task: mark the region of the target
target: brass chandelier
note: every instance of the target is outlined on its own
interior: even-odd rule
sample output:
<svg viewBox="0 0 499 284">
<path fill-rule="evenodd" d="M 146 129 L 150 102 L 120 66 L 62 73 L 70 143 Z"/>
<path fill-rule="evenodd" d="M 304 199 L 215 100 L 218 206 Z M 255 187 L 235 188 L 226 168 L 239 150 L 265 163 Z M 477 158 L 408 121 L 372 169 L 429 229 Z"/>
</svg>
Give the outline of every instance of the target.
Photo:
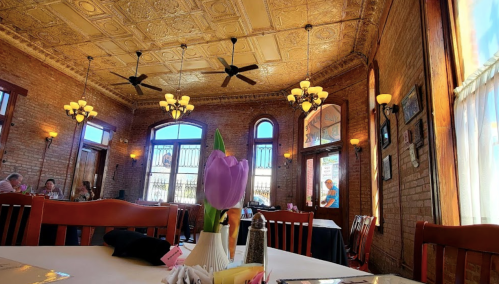
<svg viewBox="0 0 499 284">
<path fill-rule="evenodd" d="M 172 118 L 175 120 L 181 119 L 184 115 L 187 116 L 194 110 L 194 105 L 189 104 L 190 98 L 189 96 L 181 96 L 181 80 L 183 64 L 185 50 L 187 47 L 186 43 L 181 45 L 182 51 L 182 57 L 178 87 L 176 91 L 176 96 L 169 93 L 165 95 L 165 100 L 159 102 L 160 107 L 164 114 L 168 114 Z"/>
<path fill-rule="evenodd" d="M 90 64 L 94 57 L 88 56 L 87 59 L 89 60 L 88 67 L 85 80 L 84 89 L 81 99 L 76 102 L 72 102 L 68 105 L 64 105 L 64 107 L 66 114 L 76 120 L 77 124 L 90 120 L 96 116 L 97 112 L 93 110 L 93 106 L 88 105 L 85 97 L 86 89 L 88 78 L 90 68 Z"/>
<path fill-rule="evenodd" d="M 322 87 L 317 86 L 313 87 L 310 82 L 309 67 L 310 40 L 310 32 L 312 28 L 312 25 L 308 24 L 305 27 L 305 29 L 308 33 L 307 58 L 307 73 L 306 80 L 300 82 L 300 88 L 295 88 L 291 90 L 291 94 L 286 97 L 291 107 L 295 109 L 301 108 L 304 113 L 308 113 L 310 111 L 317 110 L 318 107 L 321 106 L 324 101 L 328 96 L 328 92 L 324 91 Z"/>
</svg>

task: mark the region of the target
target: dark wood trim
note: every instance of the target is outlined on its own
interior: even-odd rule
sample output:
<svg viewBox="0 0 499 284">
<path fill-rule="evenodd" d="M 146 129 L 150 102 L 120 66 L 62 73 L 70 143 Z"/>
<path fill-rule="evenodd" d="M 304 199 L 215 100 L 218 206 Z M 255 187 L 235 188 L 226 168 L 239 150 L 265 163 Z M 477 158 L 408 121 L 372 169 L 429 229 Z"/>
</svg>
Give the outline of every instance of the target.
<svg viewBox="0 0 499 284">
<path fill-rule="evenodd" d="M 0 79 L 0 91 L 7 93 L 8 93 L 12 96 L 13 95 L 18 95 L 27 96 L 28 92 L 29 91 L 21 87 L 6 81 Z"/>
<path fill-rule="evenodd" d="M 97 118 L 94 118 L 89 121 L 90 123 L 94 123 L 98 125 L 103 127 L 104 130 L 109 130 L 115 132 L 116 132 L 117 128 L 117 127 L 104 121 Z"/>
<path fill-rule="evenodd" d="M 253 186 L 254 178 L 253 180 L 254 170 L 253 166 L 255 162 L 254 148 L 256 144 L 260 144 L 264 143 L 267 144 L 272 143 L 272 154 L 273 156 L 271 168 L 271 186 L 270 184 L 271 205 L 276 205 L 277 199 L 277 172 L 278 150 L 279 126 L 277 121 L 272 115 L 265 114 L 256 116 L 251 122 L 249 126 L 248 145 L 248 154 L 247 158 L 249 166 L 250 171 L 245 196 L 245 203 L 250 202 L 253 194 Z M 257 128 L 256 125 L 265 120 L 271 122 L 273 126 L 273 138 L 271 139 L 266 138 L 262 139 L 257 139 L 254 137 Z"/>
<path fill-rule="evenodd" d="M 146 166 L 142 168 L 142 177 L 144 177 L 140 182 L 140 189 L 142 189 L 142 196 L 144 199 L 147 190 L 146 186 L 149 179 L 148 172 L 150 168 L 151 159 L 153 147 L 152 146 L 154 145 L 151 140 L 152 135 L 152 131 L 159 126 L 168 124 L 181 123 L 194 125 L 202 128 L 202 134 L 200 143 L 201 145 L 199 167 L 197 184 L 196 197 L 196 203 L 203 204 L 204 198 L 204 192 L 203 175 L 202 175 L 206 161 L 206 133 L 208 128 L 207 124 L 193 119 L 183 118 L 182 120 L 178 121 L 171 119 L 166 119 L 158 121 L 152 124 L 148 127 L 146 139 L 146 144 L 144 150 L 144 159 Z M 189 141 L 191 139 L 186 139 L 185 141 Z M 180 140 L 176 140 L 177 142 Z"/>
</svg>

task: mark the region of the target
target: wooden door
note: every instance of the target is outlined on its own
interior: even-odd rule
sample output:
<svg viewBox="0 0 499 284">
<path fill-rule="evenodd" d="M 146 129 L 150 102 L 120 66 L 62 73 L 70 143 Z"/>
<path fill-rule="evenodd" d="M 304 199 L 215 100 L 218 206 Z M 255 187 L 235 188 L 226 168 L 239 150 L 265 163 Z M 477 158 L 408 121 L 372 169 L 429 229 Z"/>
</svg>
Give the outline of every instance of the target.
<svg viewBox="0 0 499 284">
<path fill-rule="evenodd" d="M 79 160 L 77 168 L 78 169 L 75 178 L 75 183 L 76 187 L 73 193 L 73 197 L 78 194 L 78 188 L 83 186 L 83 181 L 88 181 L 94 193 L 94 200 L 100 197 L 102 173 L 100 171 L 100 166 L 102 158 L 102 151 L 90 148 L 84 146 L 81 151 Z"/>
<path fill-rule="evenodd" d="M 341 182 L 340 152 L 324 152 L 322 153 L 304 155 L 302 160 L 304 165 L 302 165 L 304 180 L 305 198 L 304 211 L 314 212 L 314 218 L 319 219 L 329 219 L 334 221 L 338 226 L 343 227 L 343 224 L 349 224 L 343 221 L 343 205 L 345 202 L 346 194 Z M 335 194 L 331 194 L 333 190 Z"/>
</svg>

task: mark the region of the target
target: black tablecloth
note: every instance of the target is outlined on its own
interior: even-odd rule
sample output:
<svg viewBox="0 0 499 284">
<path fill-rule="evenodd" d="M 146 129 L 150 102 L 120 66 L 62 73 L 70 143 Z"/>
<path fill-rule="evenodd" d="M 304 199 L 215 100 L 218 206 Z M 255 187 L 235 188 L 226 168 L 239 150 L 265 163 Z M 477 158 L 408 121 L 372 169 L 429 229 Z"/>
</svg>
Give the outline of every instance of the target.
<svg viewBox="0 0 499 284">
<path fill-rule="evenodd" d="M 313 257 L 319 259 L 343 265 L 348 267 L 348 261 L 341 232 L 341 230 L 339 229 L 320 227 L 313 227 L 312 232 L 311 252 Z M 248 233 L 248 229 L 251 224 L 250 220 L 241 220 L 237 245 L 245 245 L 246 243 Z M 306 247 L 307 237 L 306 227 L 304 227 L 303 238 L 303 243 L 302 245 L 304 251 Z M 298 233 L 295 231 L 295 251 L 297 251 Z M 272 240 L 274 235 L 273 223 L 270 224 Z M 287 234 L 290 235 L 290 226 L 288 223 L 287 228 Z M 280 235 L 282 226 L 278 226 Z M 298 230 L 300 226 L 295 226 L 295 230 Z M 289 235 L 287 240 L 290 240 Z"/>
</svg>

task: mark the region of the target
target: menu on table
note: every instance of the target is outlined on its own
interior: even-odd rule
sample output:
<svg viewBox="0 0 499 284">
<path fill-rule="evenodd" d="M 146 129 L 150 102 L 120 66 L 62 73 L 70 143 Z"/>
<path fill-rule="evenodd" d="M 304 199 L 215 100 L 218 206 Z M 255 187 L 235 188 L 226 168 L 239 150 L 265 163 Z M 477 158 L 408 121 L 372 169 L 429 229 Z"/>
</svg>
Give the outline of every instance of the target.
<svg viewBox="0 0 499 284">
<path fill-rule="evenodd" d="M 351 277 L 335 278 L 325 279 L 327 278 L 315 279 L 281 279 L 276 281 L 280 284 L 419 284 L 422 282 L 419 282 L 394 275 L 372 275 L 368 276 L 361 276 Z"/>
<path fill-rule="evenodd" d="M 48 269 L 38 267 L 26 264 L 12 260 L 0 257 L 0 278 L 2 283 L 30 284 L 34 284 L 51 283 L 72 277 L 68 274 Z"/>
</svg>

